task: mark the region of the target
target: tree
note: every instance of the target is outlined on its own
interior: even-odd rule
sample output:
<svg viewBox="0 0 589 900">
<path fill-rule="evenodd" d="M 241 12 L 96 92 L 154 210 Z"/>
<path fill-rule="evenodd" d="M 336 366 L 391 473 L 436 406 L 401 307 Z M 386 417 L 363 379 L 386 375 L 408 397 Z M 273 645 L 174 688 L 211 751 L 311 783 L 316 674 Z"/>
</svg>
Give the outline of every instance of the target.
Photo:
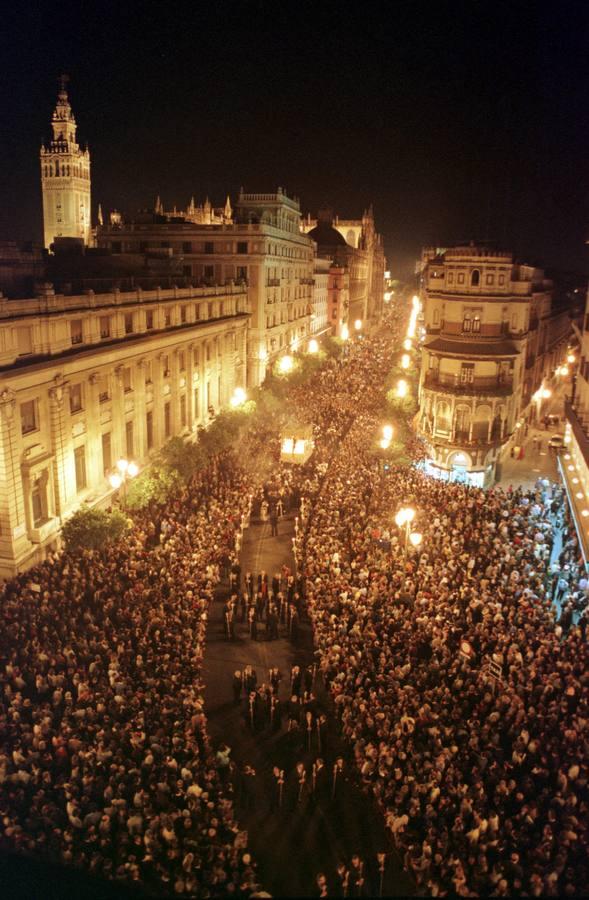
<svg viewBox="0 0 589 900">
<path fill-rule="evenodd" d="M 182 477 L 178 471 L 171 466 L 161 462 L 156 462 L 129 483 L 126 501 L 127 508 L 134 510 L 144 509 L 152 503 L 163 504 L 173 494 L 177 492 L 182 482 Z"/>
<path fill-rule="evenodd" d="M 108 511 L 88 507 L 87 505 L 83 505 L 63 524 L 61 533 L 67 552 L 79 552 L 84 549 L 101 550 L 109 543 L 118 540 L 128 527 L 127 519 L 123 512 L 119 510 Z"/>
</svg>

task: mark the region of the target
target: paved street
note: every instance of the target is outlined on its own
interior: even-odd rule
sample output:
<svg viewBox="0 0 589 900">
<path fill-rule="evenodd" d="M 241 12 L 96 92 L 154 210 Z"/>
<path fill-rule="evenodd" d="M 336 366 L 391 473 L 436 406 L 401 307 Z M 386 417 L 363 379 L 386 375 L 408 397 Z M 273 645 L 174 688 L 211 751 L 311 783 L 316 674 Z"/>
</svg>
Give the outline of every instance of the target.
<svg viewBox="0 0 589 900">
<path fill-rule="evenodd" d="M 524 454 L 523 459 L 513 459 L 508 456 L 502 463 L 500 477 L 496 483 L 506 489 L 510 484 L 515 488 L 520 487 L 526 489 L 532 489 L 538 477 L 547 478 L 552 481 L 560 482 L 560 477 L 557 467 L 557 454 L 549 449 L 548 442 L 551 437 L 557 434 L 563 434 L 565 429 L 564 412 L 564 397 L 565 391 L 562 387 L 553 394 L 548 402 L 543 405 L 541 415 L 552 414 L 560 416 L 560 423 L 546 430 L 542 424 L 535 426 L 529 426 L 528 432 L 523 441 Z"/>
<path fill-rule="evenodd" d="M 226 742 L 232 749 L 232 757 L 240 767 L 247 763 L 255 768 L 257 775 L 253 809 L 247 809 L 238 797 L 238 823 L 249 831 L 249 845 L 255 854 L 264 888 L 277 897 L 309 896 L 316 894 L 315 877 L 321 870 L 327 875 L 331 895 L 337 887 L 335 872 L 338 862 L 348 862 L 354 853 L 359 853 L 369 868 L 366 895 L 378 895 L 380 887 L 375 854 L 386 851 L 388 855 L 383 887 L 383 896 L 405 896 L 413 893 L 412 883 L 401 867 L 384 827 L 383 817 L 369 798 L 351 784 L 346 783 L 340 799 L 301 808 L 289 788 L 288 779 L 298 761 L 304 761 L 308 771 L 318 754 L 315 738 L 309 754 L 301 736 L 287 733 L 285 722 L 279 734 L 271 735 L 268 730 L 254 737 L 246 725 L 241 707 L 234 705 L 232 693 L 232 673 L 250 663 L 257 669 L 258 684 L 267 680 L 267 670 L 277 665 L 284 676 L 279 695 L 283 704 L 288 700 L 290 668 L 294 663 L 305 667 L 314 660 L 310 624 L 304 620 L 296 647 L 286 638 L 284 626 L 280 626 L 280 640 L 251 641 L 245 625 L 237 624 L 235 641 L 226 640 L 223 624 L 223 600 L 228 592 L 220 590 L 211 611 L 204 664 L 206 684 L 205 700 L 209 729 L 214 745 Z M 280 520 L 278 537 L 271 537 L 269 523 L 253 523 L 245 533 L 241 558 L 242 576 L 248 569 L 255 574 L 264 569 L 271 577 L 284 563 L 295 569 L 292 554 L 293 519 L 291 515 Z M 327 744 L 320 749 L 330 772 L 336 755 L 345 755 L 348 770 L 352 770 L 352 762 L 336 731 L 331 715 Z M 271 773 L 274 764 L 284 769 L 287 777 L 284 806 L 276 812 L 270 811 Z M 313 689 L 321 704 L 327 709 L 327 699 L 318 678 Z"/>
</svg>

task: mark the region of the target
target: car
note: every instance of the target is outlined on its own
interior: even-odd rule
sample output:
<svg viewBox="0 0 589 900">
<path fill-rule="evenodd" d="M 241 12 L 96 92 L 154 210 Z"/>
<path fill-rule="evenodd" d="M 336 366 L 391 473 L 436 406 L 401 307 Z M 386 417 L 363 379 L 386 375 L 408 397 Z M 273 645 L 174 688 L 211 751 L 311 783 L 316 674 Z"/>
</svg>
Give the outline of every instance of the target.
<svg viewBox="0 0 589 900">
<path fill-rule="evenodd" d="M 564 435 L 557 434 L 553 436 L 549 439 L 548 444 L 549 448 L 558 449 L 563 449 L 565 445 Z"/>
</svg>

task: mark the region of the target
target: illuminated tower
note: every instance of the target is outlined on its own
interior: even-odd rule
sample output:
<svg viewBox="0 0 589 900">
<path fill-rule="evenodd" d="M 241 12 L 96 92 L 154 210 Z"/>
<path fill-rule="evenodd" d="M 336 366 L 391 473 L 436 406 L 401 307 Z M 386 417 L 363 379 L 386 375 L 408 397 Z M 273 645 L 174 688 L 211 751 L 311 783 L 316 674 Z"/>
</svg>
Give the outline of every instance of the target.
<svg viewBox="0 0 589 900">
<path fill-rule="evenodd" d="M 76 142 L 76 124 L 66 90 L 67 76 L 61 76 L 57 103 L 52 118 L 53 137 L 49 144 L 41 147 L 40 157 L 43 206 L 44 242 L 48 250 L 56 237 L 74 237 L 83 239 L 84 244 L 89 245 L 91 237 L 91 204 L 90 157 L 88 149 L 82 150 Z"/>
</svg>

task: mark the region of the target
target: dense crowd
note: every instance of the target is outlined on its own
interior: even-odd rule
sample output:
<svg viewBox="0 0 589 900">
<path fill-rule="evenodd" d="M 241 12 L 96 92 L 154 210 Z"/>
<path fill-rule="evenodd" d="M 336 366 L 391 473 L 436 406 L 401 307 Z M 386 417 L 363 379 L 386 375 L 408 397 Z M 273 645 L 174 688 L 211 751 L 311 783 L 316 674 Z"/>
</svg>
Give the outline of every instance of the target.
<svg viewBox="0 0 589 900">
<path fill-rule="evenodd" d="M 563 622 L 552 596 L 563 566 L 579 567 L 577 540 L 567 534 L 557 567 L 551 567 L 554 515 L 565 502 L 559 487 L 539 484 L 535 492 L 476 489 L 432 480 L 414 468 L 393 467 L 384 477 L 368 446 L 379 427 L 368 403 L 378 360 L 366 364 L 368 378 L 350 386 L 343 371 L 330 387 L 329 409 L 338 410 L 338 395 L 346 396 L 342 409 L 356 406 L 353 424 L 331 421 L 342 440 L 327 472 L 319 470 L 303 503 L 304 515 L 297 546 L 322 669 L 364 786 L 374 794 L 407 867 L 414 873 L 419 891 L 436 896 L 571 896 L 587 892 L 588 794 L 587 785 L 589 682 L 586 636 L 587 585 L 568 578 L 561 591 L 571 592 L 582 619 L 575 625 L 572 615 Z M 424 536 L 421 546 L 405 550 L 404 535 L 394 525 L 395 511 L 409 505 L 418 512 L 412 527 Z"/>
<path fill-rule="evenodd" d="M 65 554 L 5 584 L 0 599 L 2 626 L 0 637 L 2 697 L 0 701 L 0 850 L 34 855 L 82 868 L 101 876 L 139 883 L 156 895 L 248 896 L 258 887 L 255 866 L 247 849 L 247 834 L 238 830 L 229 796 L 224 793 L 218 764 L 209 742 L 203 710 L 202 660 L 207 613 L 220 572 L 235 562 L 235 543 L 250 500 L 248 486 L 229 456 L 218 460 L 167 507 L 140 517 L 127 537 L 104 553 L 88 552 L 75 557 Z"/>
</svg>

